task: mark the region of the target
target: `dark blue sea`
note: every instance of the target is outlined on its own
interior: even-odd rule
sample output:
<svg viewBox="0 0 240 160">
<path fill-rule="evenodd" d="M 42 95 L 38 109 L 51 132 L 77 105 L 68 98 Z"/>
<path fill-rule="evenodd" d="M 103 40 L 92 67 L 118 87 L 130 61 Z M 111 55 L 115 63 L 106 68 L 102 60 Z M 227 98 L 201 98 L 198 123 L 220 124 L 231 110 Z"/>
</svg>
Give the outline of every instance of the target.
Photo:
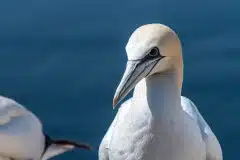
<svg viewBox="0 0 240 160">
<path fill-rule="evenodd" d="M 97 160 L 97 150 L 102 138 L 116 113 L 112 108 L 113 95 L 123 73 L 127 59 L 124 48 L 130 34 L 139 26 L 148 23 L 163 23 L 174 29 L 182 40 L 185 66 L 183 91 L 183 95 L 193 100 L 219 139 L 222 147 L 225 160 L 239 160 L 240 112 L 240 18 L 240 0 L 197 0 L 124 0 L 120 1 L 102 0 L 27 0 L 23 1 L 9 0 L 0 2 L 0 94 L 14 99 L 34 112 L 42 121 L 46 132 L 54 138 L 68 138 L 89 143 L 94 146 L 94 151 L 75 150 L 59 156 L 53 159 L 59 160 L 70 159 Z"/>
</svg>

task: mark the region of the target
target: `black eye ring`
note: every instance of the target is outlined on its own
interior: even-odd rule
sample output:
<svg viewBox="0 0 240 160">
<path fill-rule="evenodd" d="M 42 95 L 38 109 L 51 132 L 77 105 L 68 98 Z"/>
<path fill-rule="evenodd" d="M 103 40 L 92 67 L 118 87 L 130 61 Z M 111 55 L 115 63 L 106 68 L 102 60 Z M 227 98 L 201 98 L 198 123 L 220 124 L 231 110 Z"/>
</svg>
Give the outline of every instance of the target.
<svg viewBox="0 0 240 160">
<path fill-rule="evenodd" d="M 157 57 L 160 55 L 159 50 L 157 47 L 156 47 L 152 48 L 152 49 L 149 53 L 148 55 L 152 58 Z"/>
</svg>

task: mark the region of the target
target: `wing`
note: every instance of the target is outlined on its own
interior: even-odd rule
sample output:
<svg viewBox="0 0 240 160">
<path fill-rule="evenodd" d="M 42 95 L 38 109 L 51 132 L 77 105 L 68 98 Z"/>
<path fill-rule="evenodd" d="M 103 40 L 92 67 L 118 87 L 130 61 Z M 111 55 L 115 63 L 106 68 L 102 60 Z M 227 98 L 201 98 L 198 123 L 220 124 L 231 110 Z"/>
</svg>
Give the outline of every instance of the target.
<svg viewBox="0 0 240 160">
<path fill-rule="evenodd" d="M 221 147 L 216 137 L 207 123 L 202 116 L 198 110 L 196 106 L 191 100 L 187 98 L 182 96 L 181 98 L 181 102 L 183 110 L 191 117 L 196 120 L 198 124 L 204 141 L 206 146 L 206 160 L 222 160 L 222 152 Z"/>
<path fill-rule="evenodd" d="M 111 139 L 112 133 L 114 129 L 115 123 L 116 123 L 118 114 L 117 114 L 114 119 L 105 135 L 103 138 L 99 147 L 98 156 L 99 156 L 99 160 L 109 160 L 109 156 L 108 152 L 109 146 Z"/>
<path fill-rule="evenodd" d="M 113 127 L 116 120 L 114 119 L 107 132 L 103 138 L 100 144 L 98 154 L 99 160 L 109 160 L 108 150 L 109 138 L 111 134 L 112 130 Z"/>
<path fill-rule="evenodd" d="M 109 160 L 109 157 L 108 150 L 110 146 L 111 139 L 113 134 L 114 128 L 118 118 L 119 113 L 120 115 L 121 109 L 121 108 L 130 106 L 131 99 L 130 99 L 126 101 L 121 105 L 121 106 L 118 111 L 118 112 L 113 121 L 104 137 L 101 142 L 100 147 L 99 145 L 99 150 L 98 154 L 99 156 L 99 160 Z"/>
<path fill-rule="evenodd" d="M 42 143 L 44 143 L 44 139 L 42 132 L 42 126 L 40 121 L 35 115 L 13 100 L 5 97 L 0 96 L 0 143 L 1 141 L 0 148 L 0 154 L 7 157 L 11 156 L 11 157 L 19 159 L 20 158 L 27 159 L 31 159 L 40 153 L 37 152 L 41 151 Z"/>
</svg>

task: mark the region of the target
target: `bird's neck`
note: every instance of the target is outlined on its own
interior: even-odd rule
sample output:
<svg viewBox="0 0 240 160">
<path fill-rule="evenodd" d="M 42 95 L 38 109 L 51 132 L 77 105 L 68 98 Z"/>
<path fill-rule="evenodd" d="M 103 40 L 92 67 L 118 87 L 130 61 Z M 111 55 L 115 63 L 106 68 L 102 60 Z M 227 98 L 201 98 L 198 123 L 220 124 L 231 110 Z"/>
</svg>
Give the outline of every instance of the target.
<svg viewBox="0 0 240 160">
<path fill-rule="evenodd" d="M 168 73 L 160 74 L 155 74 L 148 77 L 144 79 L 139 83 L 137 85 L 135 88 L 133 97 L 136 98 L 140 98 L 145 99 L 147 103 L 149 108 L 154 112 L 151 113 L 160 113 L 158 112 L 164 113 L 168 112 L 174 114 L 174 111 L 178 111 L 182 108 L 180 108 L 181 101 L 180 103 L 181 95 L 181 88 L 179 88 L 178 79 L 177 80 L 178 75 L 173 72 L 166 72 Z"/>
</svg>

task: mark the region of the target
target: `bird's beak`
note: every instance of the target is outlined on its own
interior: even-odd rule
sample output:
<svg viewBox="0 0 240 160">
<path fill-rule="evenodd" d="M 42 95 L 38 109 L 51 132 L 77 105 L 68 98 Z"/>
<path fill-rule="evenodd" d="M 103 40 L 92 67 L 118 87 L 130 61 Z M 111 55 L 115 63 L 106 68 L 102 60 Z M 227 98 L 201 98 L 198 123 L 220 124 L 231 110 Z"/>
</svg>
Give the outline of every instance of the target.
<svg viewBox="0 0 240 160">
<path fill-rule="evenodd" d="M 147 61 L 143 59 L 141 60 L 136 60 L 128 61 L 127 64 L 125 72 L 119 85 L 115 93 L 113 101 L 113 107 L 115 107 L 131 90 L 135 87 L 137 83 L 147 76 L 152 70 L 161 58 L 155 58 L 157 59 L 147 60 Z"/>
</svg>

